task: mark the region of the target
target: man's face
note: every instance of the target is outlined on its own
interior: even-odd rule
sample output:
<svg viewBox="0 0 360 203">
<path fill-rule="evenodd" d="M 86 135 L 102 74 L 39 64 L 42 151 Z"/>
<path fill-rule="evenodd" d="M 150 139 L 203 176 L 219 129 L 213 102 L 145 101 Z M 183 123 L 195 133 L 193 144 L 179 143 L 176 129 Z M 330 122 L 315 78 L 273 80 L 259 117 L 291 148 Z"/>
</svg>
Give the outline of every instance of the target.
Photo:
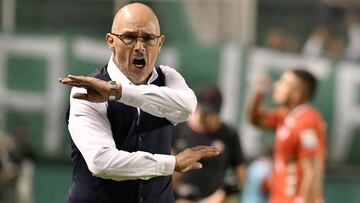
<svg viewBox="0 0 360 203">
<path fill-rule="evenodd" d="M 292 102 L 293 96 L 293 95 L 298 93 L 299 89 L 299 83 L 298 79 L 294 73 L 290 72 L 285 72 L 277 82 L 275 83 L 273 95 L 273 100 L 276 104 L 281 105 L 287 105 Z"/>
<path fill-rule="evenodd" d="M 145 84 L 148 80 L 152 72 L 157 56 L 164 41 L 164 36 L 160 36 L 158 24 L 151 18 L 141 17 L 137 18 L 133 16 L 131 17 L 124 16 L 117 23 L 116 29 L 106 35 L 106 39 L 109 45 L 112 49 L 114 61 L 115 63 L 120 69 L 130 80 L 133 84 Z"/>
<path fill-rule="evenodd" d="M 199 111 L 200 119 L 199 121 L 203 128 L 204 128 L 205 132 L 211 133 L 216 131 L 217 130 L 218 130 L 220 122 L 220 117 L 219 113 L 213 112 L 206 112 L 206 113 L 202 111 L 201 107 L 197 109 Z"/>
</svg>

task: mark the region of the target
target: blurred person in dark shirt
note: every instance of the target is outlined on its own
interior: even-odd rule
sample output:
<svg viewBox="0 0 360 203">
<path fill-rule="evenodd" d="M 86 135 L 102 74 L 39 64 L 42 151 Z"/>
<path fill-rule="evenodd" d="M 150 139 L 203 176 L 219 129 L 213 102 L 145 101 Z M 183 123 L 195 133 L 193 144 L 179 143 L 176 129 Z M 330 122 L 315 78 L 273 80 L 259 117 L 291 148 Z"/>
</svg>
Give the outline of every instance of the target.
<svg viewBox="0 0 360 203">
<path fill-rule="evenodd" d="M 229 187 L 226 187 L 224 180 L 227 169 L 232 168 L 237 181 L 236 187 L 242 185 L 243 176 L 244 176 L 243 156 L 237 132 L 222 122 L 220 115 L 220 111 L 222 100 L 221 94 L 218 88 L 214 86 L 206 86 L 200 88 L 195 92 L 198 100 L 198 105 L 194 113 L 186 123 L 179 124 L 174 128 L 173 147 L 174 152 L 178 152 L 188 147 L 199 145 L 210 145 L 215 147 L 220 151 L 220 155 L 216 157 L 205 159 L 200 162 L 205 166 L 201 171 L 193 171 L 183 174 L 174 174 L 175 186 L 174 188 L 177 199 L 176 203 L 185 202 L 190 202 L 194 201 L 208 203 L 216 203 L 223 202 L 226 198 Z"/>
</svg>

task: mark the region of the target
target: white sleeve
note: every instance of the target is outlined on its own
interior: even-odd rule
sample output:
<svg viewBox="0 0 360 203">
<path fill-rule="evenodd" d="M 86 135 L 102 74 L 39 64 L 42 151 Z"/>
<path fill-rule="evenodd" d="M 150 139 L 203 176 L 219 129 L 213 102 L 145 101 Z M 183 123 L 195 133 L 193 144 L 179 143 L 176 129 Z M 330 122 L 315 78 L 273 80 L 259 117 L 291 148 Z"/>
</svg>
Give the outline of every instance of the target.
<svg viewBox="0 0 360 203">
<path fill-rule="evenodd" d="M 147 152 L 141 151 L 130 153 L 116 148 L 112 135 L 110 123 L 107 117 L 107 103 L 93 103 L 82 100 L 74 99 L 70 96 L 70 110 L 69 123 L 68 127 L 73 141 L 83 156 L 89 169 L 94 175 L 105 179 L 122 180 L 141 179 L 146 180 L 153 177 L 170 175 L 173 173 L 175 165 L 175 157 L 170 155 L 152 154 Z M 72 95 L 76 92 L 84 91 L 84 89 L 77 88 L 73 88 L 71 94 Z"/>
<path fill-rule="evenodd" d="M 130 106 L 139 108 L 146 112 L 159 117 L 165 117 L 174 124 L 181 122 L 186 121 L 195 110 L 197 103 L 196 97 L 193 91 L 189 88 L 184 79 L 175 69 L 165 66 L 160 66 L 165 76 L 165 86 L 147 85 L 122 85 L 122 95 L 119 101 Z"/>
</svg>

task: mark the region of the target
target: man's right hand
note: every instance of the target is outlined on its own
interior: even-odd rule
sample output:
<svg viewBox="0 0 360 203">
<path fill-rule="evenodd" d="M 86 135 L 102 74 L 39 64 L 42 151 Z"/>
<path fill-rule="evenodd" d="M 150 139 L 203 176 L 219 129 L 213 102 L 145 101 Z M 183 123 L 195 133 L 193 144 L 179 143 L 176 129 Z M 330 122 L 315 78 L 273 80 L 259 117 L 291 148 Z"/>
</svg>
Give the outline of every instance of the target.
<svg viewBox="0 0 360 203">
<path fill-rule="evenodd" d="M 262 93 L 266 93 L 273 89 L 273 82 L 269 76 L 265 74 L 259 74 L 255 80 L 255 84 L 256 90 L 261 92 Z"/>
<path fill-rule="evenodd" d="M 184 150 L 175 156 L 176 160 L 175 171 L 180 172 L 184 172 L 196 169 L 198 169 L 202 168 L 202 164 L 198 161 L 203 158 L 216 156 L 219 155 L 219 150 L 214 147 L 210 146 L 195 146 L 197 147 L 188 148 Z"/>
<path fill-rule="evenodd" d="M 59 78 L 59 82 L 63 84 L 64 84 L 77 87 L 81 87 L 87 89 L 87 93 L 75 93 L 72 98 L 79 99 L 80 99 L 98 103 L 108 101 L 110 93 L 110 86 L 109 82 L 92 77 L 80 76 L 68 75 L 68 77 L 63 78 Z M 115 100 L 119 100 L 121 96 L 122 88 L 121 84 L 117 83 L 117 95 Z"/>
</svg>

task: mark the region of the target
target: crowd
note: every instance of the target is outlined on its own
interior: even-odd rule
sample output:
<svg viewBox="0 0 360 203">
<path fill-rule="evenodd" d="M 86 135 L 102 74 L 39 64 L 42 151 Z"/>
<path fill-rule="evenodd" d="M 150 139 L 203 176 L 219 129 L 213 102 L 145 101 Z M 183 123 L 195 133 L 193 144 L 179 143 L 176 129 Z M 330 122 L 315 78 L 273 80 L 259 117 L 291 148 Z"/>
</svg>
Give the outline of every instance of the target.
<svg viewBox="0 0 360 203">
<path fill-rule="evenodd" d="M 360 2 L 356 0 L 316 0 L 312 4 L 315 8 L 313 18 L 311 18 L 311 27 L 304 27 L 302 32 L 306 33 L 301 35 L 302 37 L 299 37 L 299 33 L 290 32 L 288 27 L 275 25 L 267 31 L 262 44 L 267 47 L 281 51 L 302 53 L 309 56 L 330 57 L 328 58 L 343 59 L 356 62 L 360 61 Z M 302 39 L 303 35 L 306 37 L 303 39 Z"/>
</svg>

